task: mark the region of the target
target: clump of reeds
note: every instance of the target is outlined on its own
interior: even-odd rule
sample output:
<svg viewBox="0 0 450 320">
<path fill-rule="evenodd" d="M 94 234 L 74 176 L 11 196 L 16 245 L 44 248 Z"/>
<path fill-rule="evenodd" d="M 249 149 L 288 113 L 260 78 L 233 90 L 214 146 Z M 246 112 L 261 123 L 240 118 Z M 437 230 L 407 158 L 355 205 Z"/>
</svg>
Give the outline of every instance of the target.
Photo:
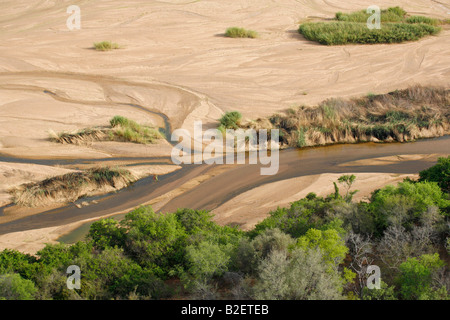
<svg viewBox="0 0 450 320">
<path fill-rule="evenodd" d="M 137 179 L 127 170 L 118 168 L 100 167 L 77 172 L 73 172 L 62 175 L 49 178 L 42 181 L 23 184 L 15 188 L 10 191 L 14 203 L 18 205 L 31 207 L 44 205 L 52 203 L 72 202 L 84 196 L 92 195 L 98 193 L 102 190 L 107 191 L 119 190 L 127 186 Z"/>
<path fill-rule="evenodd" d="M 263 118 L 249 123 L 244 126 L 258 129 L 267 129 L 278 128 L 280 132 L 280 141 L 282 145 L 300 147 L 340 143 L 348 143 L 370 141 L 382 142 L 397 141 L 409 141 L 421 138 L 437 137 L 448 133 L 450 116 L 450 90 L 443 88 L 415 86 L 404 90 L 398 90 L 385 94 L 376 95 L 372 94 L 359 98 L 347 100 L 341 99 L 329 99 L 316 106 L 311 107 L 303 106 L 289 109 L 285 114 L 276 114 L 270 117 L 269 122 Z"/>
</svg>

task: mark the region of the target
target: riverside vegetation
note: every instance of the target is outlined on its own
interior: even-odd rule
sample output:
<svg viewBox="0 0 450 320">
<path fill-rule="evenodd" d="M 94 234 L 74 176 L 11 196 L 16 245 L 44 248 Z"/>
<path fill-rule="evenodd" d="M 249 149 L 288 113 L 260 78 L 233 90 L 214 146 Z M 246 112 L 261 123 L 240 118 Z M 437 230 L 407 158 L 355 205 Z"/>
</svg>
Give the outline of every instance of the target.
<svg viewBox="0 0 450 320">
<path fill-rule="evenodd" d="M 72 202 L 85 196 L 89 196 L 102 193 L 105 193 L 121 189 L 129 185 L 137 179 L 128 170 L 119 168 L 99 167 L 77 172 L 73 172 L 62 175 L 49 178 L 42 181 L 23 184 L 10 190 L 12 197 L 13 203 L 17 205 L 30 207 L 37 206 L 43 206 L 55 203 L 61 203 Z"/>
<path fill-rule="evenodd" d="M 422 16 L 408 16 L 406 12 L 402 8 L 396 7 L 392 7 L 381 11 L 381 29 L 369 29 L 367 26 L 367 20 L 371 15 L 364 10 L 351 13 L 344 13 L 340 12 L 336 13 L 335 18 L 333 22 L 310 22 L 301 24 L 298 31 L 308 40 L 315 41 L 325 45 L 342 45 L 351 43 L 360 44 L 393 43 L 398 43 L 406 41 L 414 41 L 428 35 L 435 35 L 441 31 L 440 24 L 447 24 L 448 20 L 440 20 Z"/>
<path fill-rule="evenodd" d="M 385 94 L 369 94 L 363 97 L 348 100 L 342 99 L 328 99 L 315 106 L 302 106 L 288 109 L 284 114 L 275 114 L 267 119 L 260 119 L 244 122 L 240 113 L 235 111 L 227 112 L 220 120 L 219 130 L 240 128 L 257 130 L 264 129 L 279 129 L 281 145 L 285 147 L 305 147 L 341 143 L 369 142 L 367 141 L 384 142 L 398 141 L 400 142 L 411 141 L 422 138 L 438 137 L 448 133 L 450 126 L 450 90 L 445 88 L 415 86 L 402 90 L 398 90 Z"/>
<path fill-rule="evenodd" d="M 354 202 L 352 198 L 356 191 L 351 188 L 356 177 L 349 175 L 341 176 L 335 184 L 335 192 L 323 198 L 311 193 L 288 208 L 278 208 L 252 230 L 245 232 L 229 226 L 220 226 L 211 221 L 211 214 L 206 211 L 179 209 L 173 213 L 156 213 L 146 205 L 129 212 L 121 222 L 109 218 L 92 223 L 87 239 L 71 245 L 61 244 L 48 245 L 34 256 L 9 249 L 0 252 L 0 299 L 164 299 L 168 298 L 229 299 L 360 299 L 364 300 L 421 299 L 449 299 L 450 279 L 448 266 L 450 246 L 449 229 L 450 201 L 449 197 L 450 157 L 439 159 L 438 164 L 421 172 L 418 181 L 406 180 L 395 186 L 387 186 L 374 192 L 368 202 Z M 66 268 L 75 264 L 81 268 L 81 289 L 69 290 L 66 285 Z M 368 265 L 378 265 L 381 269 L 381 290 L 366 288 Z"/>
<path fill-rule="evenodd" d="M 14 204 L 27 207 L 42 206 L 58 203 L 65 203 L 75 201 L 83 197 L 116 191 L 128 186 L 138 179 L 129 171 L 122 168 L 99 167 L 81 171 L 73 172 L 53 177 L 37 182 L 26 183 L 12 189 L 8 192 L 12 195 L 12 200 Z M 50 140 L 56 142 L 64 144 L 87 144 L 96 141 L 112 141 L 131 142 L 143 144 L 155 143 L 156 140 L 162 138 L 163 134 L 156 129 L 148 126 L 141 125 L 132 120 L 126 118 L 122 116 L 115 116 L 110 121 L 110 128 L 88 128 L 74 132 L 64 132 L 58 133 L 50 132 Z"/>
</svg>

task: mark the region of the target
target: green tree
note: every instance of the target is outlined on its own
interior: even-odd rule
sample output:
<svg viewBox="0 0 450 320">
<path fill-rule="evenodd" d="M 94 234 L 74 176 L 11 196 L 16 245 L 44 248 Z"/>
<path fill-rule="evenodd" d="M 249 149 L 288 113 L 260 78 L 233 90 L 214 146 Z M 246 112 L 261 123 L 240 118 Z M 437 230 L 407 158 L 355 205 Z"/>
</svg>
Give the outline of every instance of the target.
<svg viewBox="0 0 450 320">
<path fill-rule="evenodd" d="M 324 261 L 321 251 L 317 249 L 303 249 L 299 248 L 289 253 L 284 251 L 274 250 L 264 259 L 259 263 L 257 281 L 254 287 L 253 297 L 256 299 L 281 300 L 327 300 L 342 299 L 342 283 L 339 275 L 335 272 L 330 272 L 328 264 Z"/>
<path fill-rule="evenodd" d="M 143 206 L 134 210 L 127 214 L 121 224 L 126 230 L 125 248 L 128 253 L 142 265 L 151 267 L 156 265 L 160 267 L 163 272 L 168 272 L 171 267 L 183 262 L 186 232 L 174 213 L 160 214 L 155 214 L 151 207 L 147 207 Z"/>
<path fill-rule="evenodd" d="M 433 280 L 433 274 L 445 265 L 443 261 L 439 259 L 439 256 L 436 252 L 434 255 L 426 254 L 423 255 L 418 258 L 409 258 L 403 263 L 399 267 L 401 273 L 399 277 L 400 288 L 400 292 L 404 299 L 422 300 L 435 299 L 441 297 L 445 298 L 448 296 L 445 287 L 435 287 Z"/>
<path fill-rule="evenodd" d="M 425 215 L 431 207 L 438 207 L 443 215 L 446 215 L 450 208 L 450 202 L 443 193 L 436 182 L 423 182 L 413 183 L 407 181 L 399 183 L 397 186 L 388 186 L 376 191 L 372 195 L 369 207 L 371 211 L 375 216 L 378 232 L 381 233 L 390 225 L 401 225 L 409 230 L 415 225 L 420 224 Z"/>
<path fill-rule="evenodd" d="M 344 198 L 347 202 L 351 202 L 352 199 L 354 194 L 355 194 L 359 191 L 358 190 L 350 191 L 351 188 L 353 184 L 356 179 L 356 176 L 352 174 L 353 175 L 343 175 L 338 178 L 338 182 L 346 187 L 346 193 L 344 197 Z M 335 190 L 337 187 L 335 183 L 335 185 Z"/>
<path fill-rule="evenodd" d="M 341 238 L 339 234 L 336 230 L 332 229 L 325 230 L 323 231 L 312 228 L 306 232 L 306 234 L 298 239 L 298 246 L 304 249 L 308 248 L 312 249 L 316 248 L 320 249 L 323 253 L 323 257 L 325 262 L 334 266 L 336 266 L 342 263 L 349 249 L 345 245 L 345 241 Z"/>
<path fill-rule="evenodd" d="M 187 247 L 186 257 L 189 267 L 189 273 L 197 279 L 203 279 L 208 280 L 215 276 L 220 276 L 228 270 L 228 265 L 231 259 L 229 249 L 207 241 L 203 241 L 196 246 L 191 245 Z"/>
<path fill-rule="evenodd" d="M 0 276 L 0 299 L 13 300 L 33 300 L 37 290 L 34 284 L 31 280 L 24 279 L 18 274 L 5 274 Z"/>
<path fill-rule="evenodd" d="M 89 231 L 88 236 L 94 243 L 97 248 L 102 249 L 109 247 L 113 247 L 117 246 L 120 247 L 124 247 L 125 237 L 125 229 L 120 226 L 119 222 L 111 218 L 107 218 L 94 222 L 90 227 Z"/>
</svg>

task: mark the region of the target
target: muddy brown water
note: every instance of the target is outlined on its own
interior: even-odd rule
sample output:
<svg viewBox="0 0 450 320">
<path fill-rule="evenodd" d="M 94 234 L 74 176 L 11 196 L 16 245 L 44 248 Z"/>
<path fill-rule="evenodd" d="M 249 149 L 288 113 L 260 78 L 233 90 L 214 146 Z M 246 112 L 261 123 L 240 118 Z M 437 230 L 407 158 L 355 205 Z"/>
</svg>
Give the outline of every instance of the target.
<svg viewBox="0 0 450 320">
<path fill-rule="evenodd" d="M 450 154 L 450 135 L 438 138 L 421 140 L 410 143 L 374 143 L 344 144 L 304 149 L 290 149 L 280 151 L 278 174 L 271 176 L 260 175 L 260 165 L 245 164 L 232 166 L 227 170 L 212 177 L 169 201 L 160 211 L 165 212 L 171 212 L 183 207 L 187 208 L 211 210 L 238 195 L 246 191 L 265 184 L 301 176 L 325 173 L 371 172 L 407 174 L 413 174 L 429 167 L 434 163 L 423 160 L 406 160 L 396 163 L 390 163 L 371 165 L 362 165 L 340 166 L 342 164 L 358 160 L 389 156 L 415 154 Z M 98 203 L 79 208 L 72 204 L 9 222 L 0 224 L 0 234 L 63 225 L 82 220 L 113 214 L 149 201 L 174 189 L 202 174 L 206 174 L 221 165 L 185 165 L 179 170 L 159 177 L 159 181 L 155 182 L 152 177 L 145 178 L 122 190 L 115 193 L 96 198 Z M 70 243 L 83 239 L 89 228 L 90 222 L 60 238 L 61 242 Z M 124 214 L 114 216 L 119 220 Z"/>
</svg>

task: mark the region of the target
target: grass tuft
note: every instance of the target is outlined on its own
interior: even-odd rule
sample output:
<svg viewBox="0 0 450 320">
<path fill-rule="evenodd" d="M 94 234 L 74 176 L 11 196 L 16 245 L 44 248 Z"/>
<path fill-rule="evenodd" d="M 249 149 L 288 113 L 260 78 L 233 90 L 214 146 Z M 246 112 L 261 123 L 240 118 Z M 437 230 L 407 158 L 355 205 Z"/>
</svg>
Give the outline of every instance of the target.
<svg viewBox="0 0 450 320">
<path fill-rule="evenodd" d="M 115 49 L 119 49 L 121 47 L 116 43 L 114 43 L 110 41 L 104 41 L 100 42 L 94 43 L 94 48 L 99 51 L 107 51 Z"/>
<path fill-rule="evenodd" d="M 256 38 L 258 37 L 258 33 L 252 30 L 247 30 L 243 28 L 235 27 L 231 27 L 227 29 L 225 34 L 227 37 L 236 38 Z"/>
</svg>

